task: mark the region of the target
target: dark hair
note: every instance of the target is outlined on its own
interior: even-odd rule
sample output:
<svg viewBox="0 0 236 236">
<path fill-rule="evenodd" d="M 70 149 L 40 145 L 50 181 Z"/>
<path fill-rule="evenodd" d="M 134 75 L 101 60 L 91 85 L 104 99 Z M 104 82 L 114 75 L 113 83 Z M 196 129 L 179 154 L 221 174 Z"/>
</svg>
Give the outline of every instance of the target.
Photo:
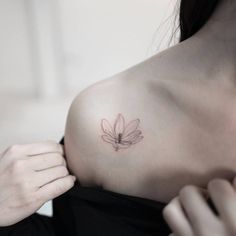
<svg viewBox="0 0 236 236">
<path fill-rule="evenodd" d="M 195 34 L 206 23 L 211 16 L 214 11 L 220 0 L 181 0 L 180 5 L 179 15 L 179 19 L 180 37 L 179 42 L 181 42 Z"/>
</svg>

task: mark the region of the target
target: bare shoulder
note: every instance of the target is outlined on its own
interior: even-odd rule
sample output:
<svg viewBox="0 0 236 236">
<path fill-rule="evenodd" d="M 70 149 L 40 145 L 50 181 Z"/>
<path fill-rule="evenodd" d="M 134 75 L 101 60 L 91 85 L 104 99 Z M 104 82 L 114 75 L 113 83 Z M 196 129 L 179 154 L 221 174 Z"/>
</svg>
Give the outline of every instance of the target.
<svg viewBox="0 0 236 236">
<path fill-rule="evenodd" d="M 158 95 L 157 91 L 159 86 L 155 83 L 145 81 L 130 79 L 126 76 L 107 79 L 89 87 L 77 96 L 70 107 L 67 120 L 65 136 L 65 143 L 68 165 L 73 172 L 80 180 L 85 185 L 98 185 L 111 190 L 127 193 L 128 187 L 133 195 L 134 193 L 129 186 L 137 186 L 147 173 L 152 171 L 154 164 L 152 157 L 157 154 L 157 146 L 158 142 L 162 142 L 161 137 L 163 133 L 163 128 L 172 116 L 163 104 L 165 100 L 162 87 L 162 94 Z M 171 124 L 168 129 L 171 128 Z"/>
<path fill-rule="evenodd" d="M 177 194 L 182 187 L 187 184 L 195 184 L 203 187 L 212 177 L 231 177 L 236 168 L 234 155 L 236 151 L 234 142 L 236 135 L 236 128 L 232 133 L 232 128 L 229 124 L 230 110 L 226 104 L 232 104 L 234 100 L 228 91 L 202 81 L 193 82 L 183 79 L 174 80 L 166 78 L 171 77 L 167 72 L 164 80 L 159 76 L 156 80 L 139 77 L 143 73 L 139 71 L 135 73 L 127 73 L 101 81 L 87 88 L 75 98 L 71 106 L 67 120 L 65 136 L 65 144 L 68 166 L 79 179 L 83 185 L 99 185 L 106 189 L 122 193 L 164 201 L 168 201 Z"/>
</svg>

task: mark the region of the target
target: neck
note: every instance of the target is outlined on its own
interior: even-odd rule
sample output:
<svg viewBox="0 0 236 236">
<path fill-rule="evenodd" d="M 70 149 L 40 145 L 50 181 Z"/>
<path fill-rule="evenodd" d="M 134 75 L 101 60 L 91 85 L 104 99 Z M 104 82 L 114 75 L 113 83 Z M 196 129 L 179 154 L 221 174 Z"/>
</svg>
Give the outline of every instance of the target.
<svg viewBox="0 0 236 236">
<path fill-rule="evenodd" d="M 232 0 L 221 0 L 218 6 L 213 14 L 204 27 L 198 31 L 195 35 L 185 41 L 196 44 L 197 50 L 196 57 L 200 57 L 204 60 L 202 64 L 208 68 L 208 74 L 212 76 L 212 78 L 216 78 L 222 81 L 225 81 L 232 86 L 236 86 L 236 24 L 236 1 Z"/>
</svg>

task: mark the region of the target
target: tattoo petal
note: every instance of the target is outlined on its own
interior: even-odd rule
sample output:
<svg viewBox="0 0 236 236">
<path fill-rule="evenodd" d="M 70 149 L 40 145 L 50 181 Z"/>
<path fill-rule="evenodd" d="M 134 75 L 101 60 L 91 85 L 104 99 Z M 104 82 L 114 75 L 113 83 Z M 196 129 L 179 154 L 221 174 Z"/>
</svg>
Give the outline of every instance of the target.
<svg viewBox="0 0 236 236">
<path fill-rule="evenodd" d="M 129 144 L 119 144 L 119 148 L 126 149 L 124 148 L 129 148 L 132 144 L 133 143 Z"/>
<path fill-rule="evenodd" d="M 112 144 L 115 143 L 115 139 L 114 139 L 107 135 L 103 135 L 101 136 L 103 140 Z"/>
<path fill-rule="evenodd" d="M 118 137 L 119 134 L 123 134 L 125 126 L 125 124 L 124 117 L 119 113 L 117 117 L 114 125 L 114 129 L 116 137 Z"/>
<path fill-rule="evenodd" d="M 135 144 L 141 141 L 144 137 L 143 136 L 139 136 L 139 137 L 135 139 L 132 143 L 133 144 Z"/>
<path fill-rule="evenodd" d="M 141 120 L 137 119 L 135 120 L 134 120 L 128 123 L 126 127 L 124 132 L 123 137 L 124 138 L 130 134 L 132 132 L 136 130 L 140 122 L 140 121 Z"/>
<path fill-rule="evenodd" d="M 105 119 L 102 119 L 101 124 L 102 129 L 104 133 L 108 134 L 112 137 L 114 135 L 112 127 L 109 122 Z"/>
<path fill-rule="evenodd" d="M 136 130 L 132 132 L 123 138 L 122 140 L 126 141 L 127 140 L 132 140 L 137 138 L 142 132 L 140 130 Z"/>
</svg>

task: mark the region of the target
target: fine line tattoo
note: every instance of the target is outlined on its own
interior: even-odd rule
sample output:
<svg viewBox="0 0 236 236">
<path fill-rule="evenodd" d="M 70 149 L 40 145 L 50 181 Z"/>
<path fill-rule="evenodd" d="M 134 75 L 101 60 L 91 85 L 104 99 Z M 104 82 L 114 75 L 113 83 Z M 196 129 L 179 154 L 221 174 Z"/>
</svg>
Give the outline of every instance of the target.
<svg viewBox="0 0 236 236">
<path fill-rule="evenodd" d="M 116 118 L 114 125 L 111 125 L 108 120 L 104 119 L 101 120 L 101 128 L 103 132 L 103 135 L 101 136 L 102 140 L 112 145 L 116 152 L 120 149 L 122 149 L 129 148 L 130 146 L 139 142 L 143 139 L 142 133 L 141 131 L 137 129 L 141 120 L 137 119 L 131 121 L 127 124 L 125 124 L 125 120 L 122 114 L 119 113 Z"/>
</svg>

